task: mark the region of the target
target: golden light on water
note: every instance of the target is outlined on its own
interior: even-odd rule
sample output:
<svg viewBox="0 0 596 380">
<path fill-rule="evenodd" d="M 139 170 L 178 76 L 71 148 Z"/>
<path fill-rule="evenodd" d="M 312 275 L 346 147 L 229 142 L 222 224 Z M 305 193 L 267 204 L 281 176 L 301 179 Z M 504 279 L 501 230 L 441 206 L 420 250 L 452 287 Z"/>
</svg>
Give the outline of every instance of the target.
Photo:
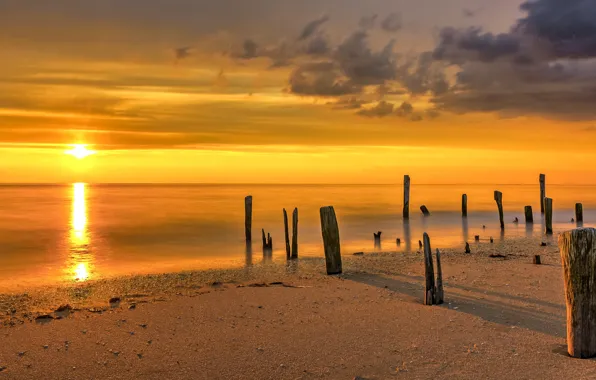
<svg viewBox="0 0 596 380">
<path fill-rule="evenodd" d="M 96 153 L 95 151 L 87 149 L 86 145 L 84 144 L 76 144 L 74 145 L 73 145 L 72 149 L 65 151 L 65 154 L 71 155 L 79 160 L 89 156 Z"/>
<path fill-rule="evenodd" d="M 72 204 L 70 230 L 70 252 L 67 267 L 68 276 L 77 281 L 87 281 L 90 277 L 90 267 L 92 263 L 93 256 L 89 249 L 88 217 L 87 202 L 87 195 L 86 193 L 87 187 L 85 183 L 74 183 L 72 189 Z"/>
<path fill-rule="evenodd" d="M 74 243 L 79 244 L 87 244 L 86 234 L 87 220 L 87 210 L 86 203 L 85 184 L 83 183 L 75 183 L 73 186 L 72 220 L 72 230 Z"/>
<path fill-rule="evenodd" d="M 76 266 L 74 270 L 75 278 L 76 281 L 86 281 L 89 277 L 88 263 L 81 263 Z"/>
</svg>

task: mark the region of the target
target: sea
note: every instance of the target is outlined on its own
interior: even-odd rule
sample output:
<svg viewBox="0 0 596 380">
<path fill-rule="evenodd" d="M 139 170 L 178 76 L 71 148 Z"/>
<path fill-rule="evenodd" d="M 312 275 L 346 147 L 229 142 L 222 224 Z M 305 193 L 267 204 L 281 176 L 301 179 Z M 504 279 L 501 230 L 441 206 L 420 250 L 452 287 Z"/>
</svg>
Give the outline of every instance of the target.
<svg viewBox="0 0 596 380">
<path fill-rule="evenodd" d="M 299 257 L 324 257 L 319 212 L 322 206 L 333 206 L 338 219 L 342 256 L 358 252 L 391 251 L 399 254 L 415 254 L 424 231 L 429 234 L 433 248 L 464 247 L 465 242 L 473 242 L 476 234 L 485 242 L 492 237 L 497 244 L 504 239 L 544 235 L 544 219 L 540 212 L 539 185 L 411 185 L 410 221 L 403 221 L 403 185 L 264 185 L 154 184 L 96 184 L 75 183 L 60 185 L 0 185 L 0 288 L 82 282 L 117 276 L 190 270 L 243 267 L 285 258 L 283 208 L 287 210 L 291 224 L 292 210 L 298 209 L 298 233 Z M 596 186 L 547 185 L 547 196 L 553 199 L 553 225 L 556 232 L 575 228 L 578 224 L 573 222 L 575 203 L 582 202 L 584 211 L 584 226 L 594 226 L 596 222 Z M 253 240 L 248 246 L 245 240 L 244 219 L 244 199 L 250 194 L 253 198 Z M 501 231 L 494 195 L 495 190 L 502 191 L 506 226 Z M 262 230 L 271 235 L 273 243 L 272 255 L 263 254 L 261 238 Z M 523 210 L 527 204 L 533 207 L 534 223 L 526 226 Z M 468 196 L 468 218 L 461 218 L 461 200 L 464 193 Z M 420 205 L 426 205 L 432 214 L 425 218 L 420 211 Z M 380 246 L 374 244 L 373 233 L 382 231 Z"/>
</svg>

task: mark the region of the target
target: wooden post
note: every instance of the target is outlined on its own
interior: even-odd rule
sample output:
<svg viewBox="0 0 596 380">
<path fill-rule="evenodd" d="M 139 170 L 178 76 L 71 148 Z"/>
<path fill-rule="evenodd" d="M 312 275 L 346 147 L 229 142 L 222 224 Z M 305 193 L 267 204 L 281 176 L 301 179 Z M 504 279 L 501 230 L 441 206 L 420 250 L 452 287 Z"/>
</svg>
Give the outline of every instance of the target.
<svg viewBox="0 0 596 380">
<path fill-rule="evenodd" d="M 435 292 L 435 285 L 434 270 L 433 265 L 432 254 L 429 237 L 427 233 L 423 233 L 424 246 L 425 280 L 425 292 L 424 305 L 434 305 L 436 297 Z"/>
<path fill-rule="evenodd" d="M 442 279 L 442 273 L 440 257 L 440 253 L 439 249 L 436 249 L 437 272 L 436 289 L 435 294 L 436 300 L 436 304 L 443 304 L 444 300 L 444 295 Z"/>
<path fill-rule="evenodd" d="M 401 239 L 399 238 L 397 238 L 396 241 L 397 246 L 400 246 L 401 244 Z"/>
<path fill-rule="evenodd" d="M 541 265 L 541 256 L 539 255 L 535 255 L 534 258 L 533 263 L 536 265 Z"/>
<path fill-rule="evenodd" d="M 291 255 L 290 246 L 289 234 L 288 225 L 288 218 L 287 213 L 285 207 L 283 210 L 284 223 L 285 239 L 286 253 L 287 259 L 290 259 Z"/>
<path fill-rule="evenodd" d="M 480 241 L 480 236 L 479 235 L 475 235 L 474 239 L 475 237 L 475 241 L 478 241 L 476 242 Z"/>
<path fill-rule="evenodd" d="M 552 216 L 553 208 L 552 199 L 548 197 L 544 199 L 545 213 L 546 234 L 551 234 L 553 233 L 552 222 Z"/>
<path fill-rule="evenodd" d="M 245 198 L 245 233 L 246 241 L 251 241 L 252 239 L 252 196 L 248 196 L 246 197 Z"/>
<path fill-rule="evenodd" d="M 545 174 L 540 174 L 539 178 L 540 186 L 540 197 L 541 213 L 544 214 L 545 212 L 545 206 L 544 201 L 546 196 L 545 187 Z"/>
<path fill-rule="evenodd" d="M 470 253 L 471 253 L 470 247 L 468 242 L 466 242 L 465 245 L 465 253 L 469 254 Z"/>
<path fill-rule="evenodd" d="M 420 208 L 420 209 L 424 216 L 430 216 L 430 213 L 428 209 L 425 205 L 422 205 Z"/>
<path fill-rule="evenodd" d="M 504 217 L 503 212 L 502 197 L 502 193 L 499 191 L 495 191 L 494 194 L 494 200 L 496 201 L 498 208 L 500 223 L 501 229 L 504 229 Z"/>
<path fill-rule="evenodd" d="M 298 210 L 296 207 L 293 212 L 292 223 L 292 241 L 291 258 L 293 259 L 297 259 L 298 257 Z"/>
<path fill-rule="evenodd" d="M 467 217 L 468 212 L 467 207 L 467 194 L 463 194 L 462 197 L 462 217 Z"/>
<path fill-rule="evenodd" d="M 567 343 L 569 355 L 576 358 L 588 358 L 596 356 L 596 301 L 596 278 L 594 274 L 596 270 L 596 228 L 580 228 L 565 232 L 559 236 L 558 242 L 562 261 L 567 313 Z"/>
<path fill-rule="evenodd" d="M 583 205 L 580 203 L 576 203 L 575 206 L 575 214 L 576 216 L 575 221 L 578 223 L 582 223 L 583 221 Z"/>
<path fill-rule="evenodd" d="M 342 265 L 340 247 L 340 243 L 339 230 L 335 212 L 332 206 L 320 208 L 320 213 L 322 233 L 326 263 L 327 275 L 342 274 Z"/>
<path fill-rule="evenodd" d="M 405 175 L 404 178 L 404 195 L 403 214 L 403 218 L 405 219 L 409 219 L 409 212 L 410 192 L 410 179 L 409 175 Z"/>
<path fill-rule="evenodd" d="M 264 229 L 262 229 L 262 238 L 263 248 L 265 249 L 267 245 L 267 240 Z"/>
<path fill-rule="evenodd" d="M 526 224 L 532 224 L 533 222 L 533 214 L 532 207 L 530 206 L 525 206 L 524 211 Z"/>
</svg>

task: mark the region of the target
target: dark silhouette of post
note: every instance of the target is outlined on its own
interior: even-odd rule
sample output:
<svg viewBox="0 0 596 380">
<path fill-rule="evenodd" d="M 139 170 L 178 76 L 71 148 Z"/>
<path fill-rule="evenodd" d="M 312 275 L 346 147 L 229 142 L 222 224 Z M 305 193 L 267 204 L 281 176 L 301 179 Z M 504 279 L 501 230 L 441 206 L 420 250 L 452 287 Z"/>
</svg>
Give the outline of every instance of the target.
<svg viewBox="0 0 596 380">
<path fill-rule="evenodd" d="M 553 207 L 553 203 L 551 198 L 546 197 L 544 200 L 545 212 L 545 230 L 546 234 L 551 234 L 553 233 L 552 220 Z"/>
<path fill-rule="evenodd" d="M 342 265 L 340 247 L 340 243 L 339 230 L 335 212 L 333 206 L 329 206 L 320 208 L 320 213 L 322 233 L 326 263 L 327 275 L 342 274 Z"/>
<path fill-rule="evenodd" d="M 291 258 L 294 259 L 298 258 L 298 210 L 296 207 L 293 212 L 292 223 L 292 241 L 291 254 Z"/>
<path fill-rule="evenodd" d="M 409 213 L 410 191 L 410 179 L 409 175 L 405 175 L 404 178 L 404 193 L 403 214 L 403 218 L 405 219 L 409 219 Z"/>
<path fill-rule="evenodd" d="M 545 184 L 545 174 L 540 174 L 539 178 L 540 186 L 540 197 L 541 213 L 544 214 L 545 212 L 545 206 L 544 201 L 546 197 Z"/>
<path fill-rule="evenodd" d="M 432 254 L 429 237 L 427 233 L 423 233 L 423 237 L 425 273 L 425 290 L 424 305 L 434 305 L 436 298 L 436 293 L 434 271 L 433 265 Z"/>
<path fill-rule="evenodd" d="M 583 205 L 580 203 L 576 203 L 575 206 L 575 214 L 576 218 L 575 219 L 578 224 L 583 223 Z"/>
<path fill-rule="evenodd" d="M 467 204 L 467 194 L 463 194 L 462 197 L 462 217 L 467 217 L 468 213 Z"/>
<path fill-rule="evenodd" d="M 495 191 L 494 194 L 494 200 L 496 201 L 498 208 L 500 223 L 501 230 L 502 229 L 504 229 L 504 219 L 503 210 L 502 197 L 502 193 L 499 191 Z"/>
<path fill-rule="evenodd" d="M 558 241 L 562 262 L 567 314 L 567 345 L 569 355 L 576 358 L 588 358 L 596 356 L 596 296 L 596 278 L 594 274 L 596 270 L 596 228 L 580 228 L 560 234 Z"/>
<path fill-rule="evenodd" d="M 420 209 L 424 216 L 430 216 L 430 212 L 426 206 L 424 205 L 423 204 L 420 208 Z"/>
<path fill-rule="evenodd" d="M 290 259 L 291 257 L 290 244 L 289 233 L 288 218 L 287 213 L 285 207 L 283 210 L 284 225 L 285 239 L 286 253 L 287 259 Z"/>
<path fill-rule="evenodd" d="M 251 241 L 252 239 L 252 196 L 248 196 L 246 197 L 245 198 L 245 233 L 246 241 Z"/>
<path fill-rule="evenodd" d="M 525 206 L 524 208 L 525 220 L 526 224 L 532 224 L 533 222 L 533 211 L 531 206 Z"/>
<path fill-rule="evenodd" d="M 444 302 L 444 295 L 442 277 L 442 273 L 440 257 L 440 253 L 439 249 L 436 249 L 437 272 L 436 289 L 435 294 L 436 300 L 436 304 L 443 304 Z"/>
</svg>

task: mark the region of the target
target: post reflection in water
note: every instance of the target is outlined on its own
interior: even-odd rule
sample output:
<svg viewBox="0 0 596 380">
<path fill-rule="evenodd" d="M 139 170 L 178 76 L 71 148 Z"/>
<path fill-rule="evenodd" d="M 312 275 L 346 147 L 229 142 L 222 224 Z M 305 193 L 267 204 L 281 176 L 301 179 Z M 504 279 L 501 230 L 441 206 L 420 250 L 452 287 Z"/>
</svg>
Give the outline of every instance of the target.
<svg viewBox="0 0 596 380">
<path fill-rule="evenodd" d="M 74 183 L 72 189 L 72 205 L 70 229 L 70 235 L 69 254 L 66 266 L 67 277 L 76 281 L 87 281 L 90 277 L 93 262 L 93 258 L 89 250 L 90 239 L 88 229 L 88 220 L 87 205 L 86 184 L 82 183 Z"/>
</svg>

